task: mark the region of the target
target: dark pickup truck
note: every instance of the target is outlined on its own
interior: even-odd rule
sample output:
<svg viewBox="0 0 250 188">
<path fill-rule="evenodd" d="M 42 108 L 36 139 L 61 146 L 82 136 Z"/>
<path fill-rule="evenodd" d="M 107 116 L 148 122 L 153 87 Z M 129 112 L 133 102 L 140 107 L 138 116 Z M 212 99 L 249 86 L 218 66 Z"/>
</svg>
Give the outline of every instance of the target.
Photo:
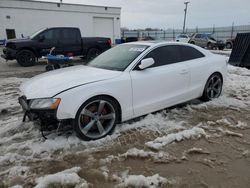
<svg viewBox="0 0 250 188">
<path fill-rule="evenodd" d="M 22 66 L 31 66 L 35 64 L 40 57 L 47 55 L 52 47 L 55 47 L 54 54 L 62 54 L 66 56 L 80 56 L 86 58 L 87 61 L 89 61 L 107 49 L 111 48 L 111 38 L 91 37 L 86 37 L 82 38 L 79 28 L 67 27 L 55 27 L 53 28 L 49 28 L 43 29 L 35 33 L 29 37 L 24 39 L 15 39 L 7 40 L 4 48 L 1 57 L 7 60 L 11 60 L 16 59 L 18 63 Z"/>
</svg>

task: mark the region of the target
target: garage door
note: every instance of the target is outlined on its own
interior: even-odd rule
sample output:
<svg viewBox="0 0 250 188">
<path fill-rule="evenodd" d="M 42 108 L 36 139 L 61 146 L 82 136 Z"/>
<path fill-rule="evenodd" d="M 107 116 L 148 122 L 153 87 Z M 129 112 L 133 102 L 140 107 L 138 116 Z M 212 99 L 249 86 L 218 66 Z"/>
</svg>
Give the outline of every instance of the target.
<svg viewBox="0 0 250 188">
<path fill-rule="evenodd" d="M 94 27 L 93 29 L 95 37 L 106 37 L 111 38 L 113 44 L 114 40 L 114 23 L 113 18 L 94 17 Z"/>
</svg>

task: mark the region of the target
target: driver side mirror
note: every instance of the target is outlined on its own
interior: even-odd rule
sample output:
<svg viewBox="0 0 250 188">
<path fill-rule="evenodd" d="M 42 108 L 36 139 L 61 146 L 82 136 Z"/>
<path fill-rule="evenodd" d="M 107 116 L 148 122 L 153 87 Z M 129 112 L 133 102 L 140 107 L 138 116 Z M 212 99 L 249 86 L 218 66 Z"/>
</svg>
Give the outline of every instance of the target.
<svg viewBox="0 0 250 188">
<path fill-rule="evenodd" d="M 43 42 L 45 40 L 45 36 L 43 35 L 39 36 L 39 40 L 38 38 L 39 42 Z"/>
<path fill-rule="evenodd" d="M 147 59 L 143 59 L 141 62 L 139 66 L 140 69 L 143 70 L 153 65 L 155 62 L 153 58 L 145 58 Z"/>
</svg>

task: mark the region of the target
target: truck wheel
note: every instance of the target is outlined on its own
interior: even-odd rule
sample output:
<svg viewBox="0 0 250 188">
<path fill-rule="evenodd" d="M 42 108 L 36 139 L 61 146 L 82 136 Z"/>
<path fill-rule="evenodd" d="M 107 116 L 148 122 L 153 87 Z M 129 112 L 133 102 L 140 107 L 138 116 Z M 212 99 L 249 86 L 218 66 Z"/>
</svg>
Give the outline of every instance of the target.
<svg viewBox="0 0 250 188">
<path fill-rule="evenodd" d="M 33 66 L 35 64 L 36 60 L 35 54 L 32 51 L 28 50 L 22 50 L 18 52 L 16 56 L 16 59 L 18 63 L 22 66 L 26 67 Z"/>
<path fill-rule="evenodd" d="M 192 41 L 188 43 L 195 45 L 195 42 L 194 41 Z"/>
<path fill-rule="evenodd" d="M 226 48 L 228 49 L 232 49 L 232 45 L 229 41 L 227 44 L 226 42 Z"/>
<path fill-rule="evenodd" d="M 208 43 L 207 46 L 208 49 L 213 49 L 213 47 L 212 43 Z"/>
<path fill-rule="evenodd" d="M 88 51 L 87 56 L 87 62 L 91 61 L 92 60 L 96 57 L 101 54 L 101 51 L 98 49 L 96 48 L 92 48 Z"/>
</svg>

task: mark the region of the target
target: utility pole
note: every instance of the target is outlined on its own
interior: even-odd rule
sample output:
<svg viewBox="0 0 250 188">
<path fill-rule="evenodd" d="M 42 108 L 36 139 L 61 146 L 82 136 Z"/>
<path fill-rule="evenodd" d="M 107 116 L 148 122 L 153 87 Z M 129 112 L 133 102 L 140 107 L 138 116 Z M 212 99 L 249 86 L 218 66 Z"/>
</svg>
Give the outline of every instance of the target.
<svg viewBox="0 0 250 188">
<path fill-rule="evenodd" d="M 185 33 L 186 19 L 187 12 L 188 4 L 191 2 L 184 2 L 185 6 L 184 13 L 185 11 L 184 16 L 184 20 L 183 29 L 183 33 Z"/>
<path fill-rule="evenodd" d="M 212 34 L 216 33 L 215 32 L 215 24 L 213 24 L 213 29 Z"/>
</svg>

